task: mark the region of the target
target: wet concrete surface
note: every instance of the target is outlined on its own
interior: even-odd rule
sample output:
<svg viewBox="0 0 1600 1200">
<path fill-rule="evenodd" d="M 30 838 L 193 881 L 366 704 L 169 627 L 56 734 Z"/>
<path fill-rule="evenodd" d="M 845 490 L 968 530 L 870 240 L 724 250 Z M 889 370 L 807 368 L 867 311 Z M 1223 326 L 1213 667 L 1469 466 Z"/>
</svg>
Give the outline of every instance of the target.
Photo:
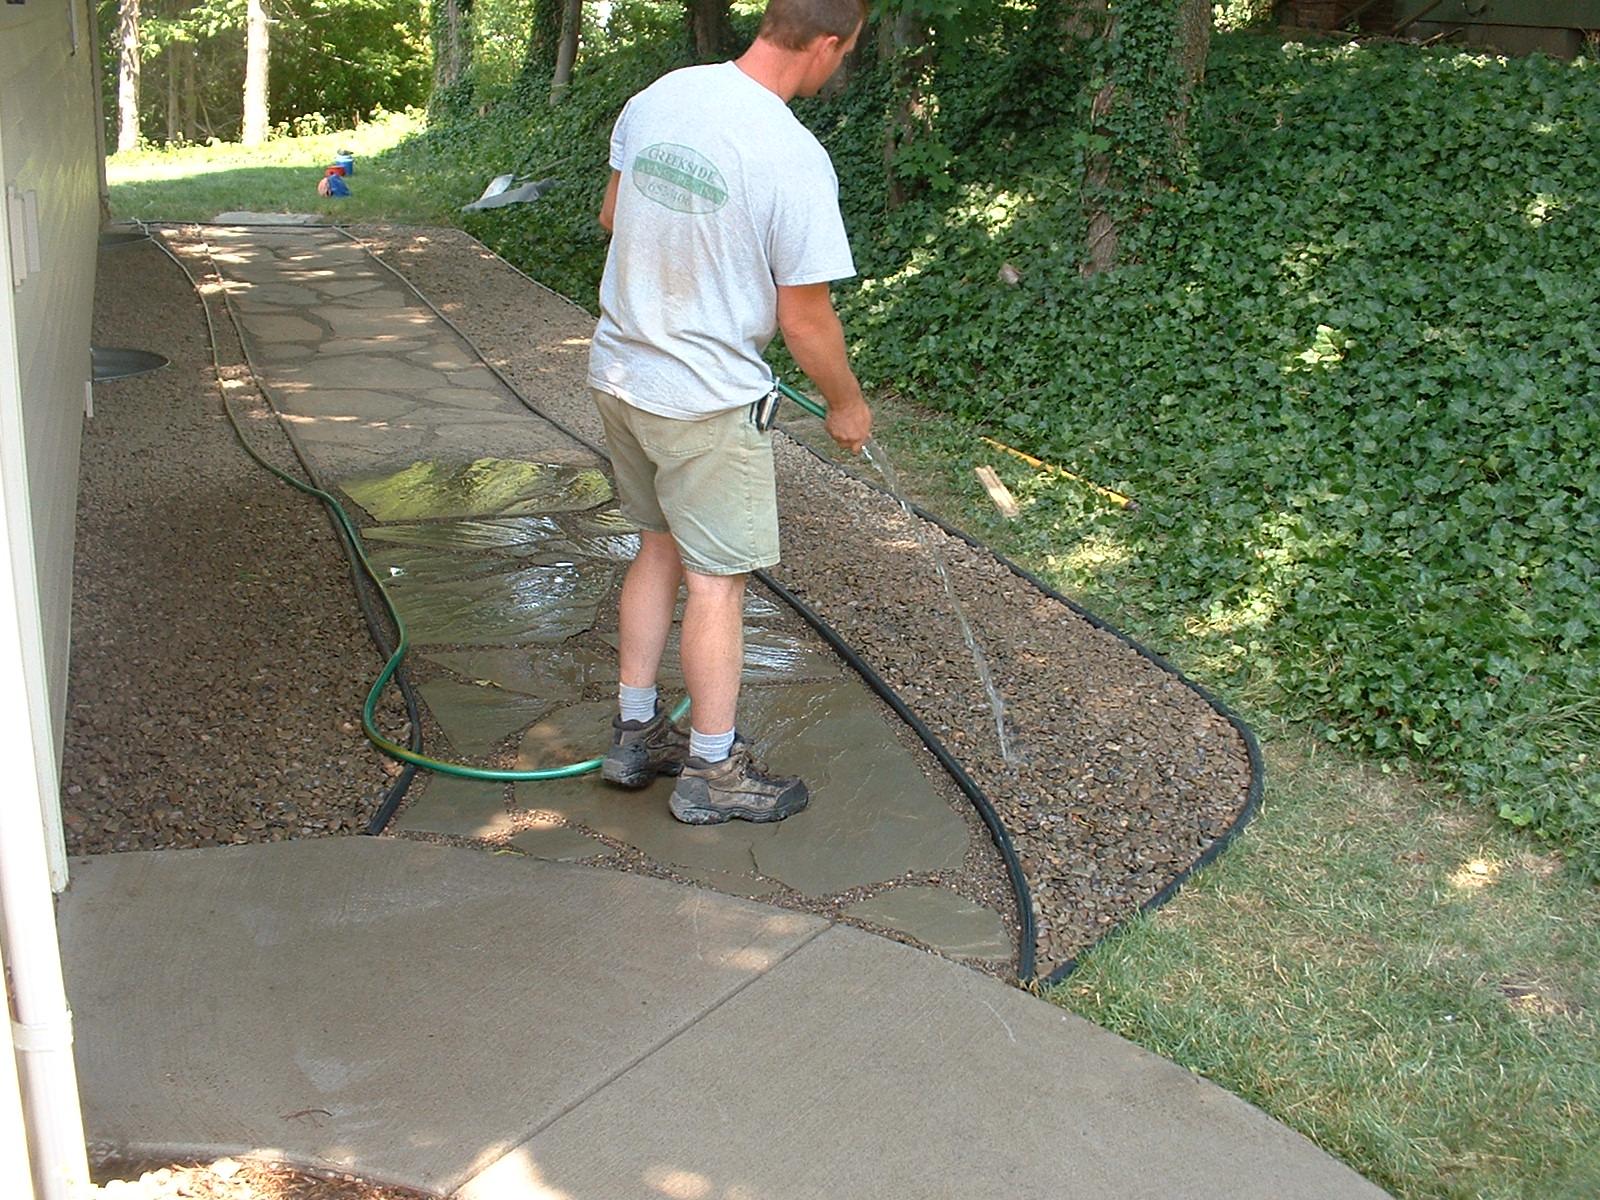
<svg viewBox="0 0 1600 1200">
<path fill-rule="evenodd" d="M 206 233 L 251 361 L 295 442 L 320 476 L 350 498 L 374 563 L 418 650 L 408 662 L 437 742 L 425 749 L 482 765 L 544 768 L 599 756 L 608 744 L 616 678 L 615 595 L 638 538 L 617 511 L 604 466 L 590 451 L 529 411 L 451 330 L 360 248 L 327 230 L 210 230 Z M 976 860 L 998 879 L 994 850 L 930 757 L 912 747 L 881 705 L 800 621 L 765 596 L 751 594 L 747 607 L 747 688 L 741 703 L 740 725 L 775 770 L 802 775 L 813 791 L 810 808 L 780 825 L 684 826 L 667 813 L 668 780 L 634 793 L 605 786 L 596 775 L 507 786 L 440 776 L 419 779 L 394 828 L 403 835 L 460 838 L 557 862 L 615 857 L 618 843 L 671 873 L 713 889 L 831 911 L 996 969 L 1014 961 L 1010 914 L 930 880 L 963 878 Z M 664 689 L 682 688 L 675 631 L 660 678 Z"/>
</svg>

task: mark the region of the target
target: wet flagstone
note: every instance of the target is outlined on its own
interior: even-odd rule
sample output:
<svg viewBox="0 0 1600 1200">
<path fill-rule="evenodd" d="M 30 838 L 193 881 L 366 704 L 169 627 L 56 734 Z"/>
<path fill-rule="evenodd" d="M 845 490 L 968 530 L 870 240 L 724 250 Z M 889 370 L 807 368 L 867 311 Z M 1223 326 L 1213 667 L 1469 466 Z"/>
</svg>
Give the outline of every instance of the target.
<svg viewBox="0 0 1600 1200">
<path fill-rule="evenodd" d="M 522 649 L 426 652 L 423 657 L 465 679 L 536 697 L 547 697 L 560 701 L 581 693 L 588 684 L 597 680 L 615 680 L 618 675 L 617 662 L 586 646 L 568 643 L 556 646 L 540 646 L 535 654 Z"/>
<path fill-rule="evenodd" d="M 611 572 L 592 568 L 581 572 L 569 567 L 529 567 L 520 570 L 478 578 L 422 583 L 399 576 L 390 579 L 386 588 L 409 629 L 413 645 L 550 643 L 563 641 L 594 627 L 599 603 L 612 590 Z"/>
<path fill-rule="evenodd" d="M 933 948 L 950 955 L 973 958 L 1003 958 L 1011 953 L 1011 941 L 998 913 L 943 888 L 924 886 L 906 886 L 891 889 L 869 899 L 847 906 L 844 913 L 871 923 L 904 932 Z"/>
<path fill-rule="evenodd" d="M 480 759 L 509 737 L 520 732 L 550 710 L 554 701 L 534 699 L 525 694 L 505 691 L 493 686 L 431 680 L 417 685 L 417 690 L 457 753 L 469 759 Z"/>
<path fill-rule="evenodd" d="M 965 822 L 932 790 L 913 757 L 892 739 L 882 717 L 857 684 L 845 682 L 748 688 L 741 697 L 741 720 L 748 723 L 753 746 L 775 772 L 801 775 L 813 792 L 806 811 L 775 826 L 736 822 L 708 829 L 681 825 L 665 809 L 672 782 L 663 778 L 638 793 L 610 787 L 594 776 L 515 785 L 518 807 L 543 809 L 639 848 L 654 859 L 685 867 L 766 876 L 809 896 L 822 897 L 895 878 L 905 872 L 959 867 L 969 841 Z M 518 766 L 545 767 L 599 755 L 608 743 L 612 703 L 598 702 L 559 709 L 529 731 Z"/>
<path fill-rule="evenodd" d="M 596 469 L 483 457 L 463 466 L 422 460 L 389 475 L 345 480 L 341 488 L 379 521 L 402 521 L 417 518 L 522 515 L 596 507 L 612 497 L 609 481 Z"/>
<path fill-rule="evenodd" d="M 420 772 L 408 793 L 404 810 L 394 824 L 395 830 L 437 833 L 476 838 L 496 838 L 510 833 L 515 826 L 505 803 L 503 784 Z"/>
<path fill-rule="evenodd" d="M 376 525 L 365 533 L 366 540 L 391 542 L 395 544 L 457 550 L 500 550 L 518 555 L 540 552 L 554 547 L 571 552 L 573 548 L 563 537 L 561 526 L 553 517 L 541 516 L 486 520 L 440 521 L 415 524 Z"/>
</svg>

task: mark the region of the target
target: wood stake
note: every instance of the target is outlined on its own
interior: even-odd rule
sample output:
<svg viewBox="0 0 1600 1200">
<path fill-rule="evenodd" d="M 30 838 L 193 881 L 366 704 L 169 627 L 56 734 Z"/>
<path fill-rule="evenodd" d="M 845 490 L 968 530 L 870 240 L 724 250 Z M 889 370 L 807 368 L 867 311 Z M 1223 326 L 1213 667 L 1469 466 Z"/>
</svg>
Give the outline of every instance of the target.
<svg viewBox="0 0 1600 1200">
<path fill-rule="evenodd" d="M 986 490 L 989 497 L 1004 518 L 1012 519 L 1020 515 L 1020 506 L 993 469 L 985 464 L 974 468 L 975 474 Z"/>
</svg>

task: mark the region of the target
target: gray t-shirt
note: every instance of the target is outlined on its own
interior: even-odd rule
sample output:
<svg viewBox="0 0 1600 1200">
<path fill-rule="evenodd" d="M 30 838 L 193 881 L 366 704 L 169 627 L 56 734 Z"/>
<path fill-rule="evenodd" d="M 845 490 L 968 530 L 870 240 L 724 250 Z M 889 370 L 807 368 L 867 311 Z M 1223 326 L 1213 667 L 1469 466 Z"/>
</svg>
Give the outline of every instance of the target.
<svg viewBox="0 0 1600 1200">
<path fill-rule="evenodd" d="M 620 175 L 611 244 L 600 291 L 601 315 L 590 352 L 589 384 L 639 408 L 668 417 L 698 419 L 748 404 L 770 390 L 772 374 L 761 354 L 777 330 L 777 288 L 850 278 L 855 269 L 838 205 L 838 182 L 827 153 L 781 99 L 729 62 L 673 71 L 632 98 L 616 122 L 611 143 L 611 165 Z"/>
</svg>

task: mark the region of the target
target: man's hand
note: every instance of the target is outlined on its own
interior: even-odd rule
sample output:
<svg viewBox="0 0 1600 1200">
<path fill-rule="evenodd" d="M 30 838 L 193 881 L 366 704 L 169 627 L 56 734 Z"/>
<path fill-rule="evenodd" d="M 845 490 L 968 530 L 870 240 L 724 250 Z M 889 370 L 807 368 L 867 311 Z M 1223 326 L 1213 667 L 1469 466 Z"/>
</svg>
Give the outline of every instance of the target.
<svg viewBox="0 0 1600 1200">
<path fill-rule="evenodd" d="M 863 398 L 858 404 L 837 406 L 829 402 L 825 422 L 826 432 L 843 448 L 853 454 L 859 453 L 871 434 L 873 415 L 868 405 Z"/>
<path fill-rule="evenodd" d="M 832 305 L 827 283 L 778 287 L 778 321 L 791 356 L 824 395 L 827 411 L 825 429 L 841 447 L 855 454 L 871 435 L 872 415 L 848 362 L 842 327 Z"/>
</svg>

